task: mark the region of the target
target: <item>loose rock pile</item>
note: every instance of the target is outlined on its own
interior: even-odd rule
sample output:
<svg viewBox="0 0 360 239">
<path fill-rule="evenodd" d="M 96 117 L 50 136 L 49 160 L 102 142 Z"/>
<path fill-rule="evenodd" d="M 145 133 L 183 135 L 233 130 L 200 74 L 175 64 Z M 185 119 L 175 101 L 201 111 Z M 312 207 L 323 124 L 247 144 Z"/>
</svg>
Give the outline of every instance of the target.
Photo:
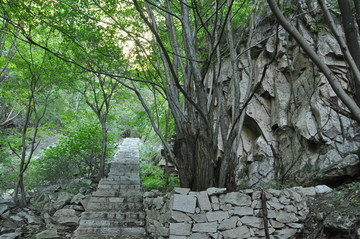
<svg viewBox="0 0 360 239">
<path fill-rule="evenodd" d="M 80 215 L 87 201 L 85 194 L 91 192 L 91 181 L 84 179 L 76 179 L 62 185 L 54 185 L 40 188 L 37 192 L 31 193 L 29 207 L 25 208 L 16 208 L 12 199 L 0 199 L 0 239 L 25 238 L 71 238 L 73 232 L 79 224 Z M 76 195 L 62 190 L 76 189 L 73 185 L 84 185 L 88 186 L 80 189 Z"/>
<path fill-rule="evenodd" d="M 260 238 L 265 238 L 265 230 L 261 196 L 263 192 L 250 189 L 237 192 L 226 193 L 226 189 L 222 188 L 210 188 L 206 191 L 198 192 L 192 192 L 188 189 L 180 188 L 176 188 L 173 192 L 165 195 L 161 195 L 156 192 L 148 192 L 144 194 L 144 203 L 147 216 L 147 223 L 146 228 L 149 234 L 155 238 L 185 239 L 190 238 L 204 239 L 209 238 L 217 239 L 222 238 L 228 239 L 243 238 L 251 239 Z M 318 193 L 322 193 L 332 190 L 324 186 L 306 188 L 297 187 L 281 190 L 277 190 L 271 189 L 264 192 L 265 198 L 268 227 L 269 234 L 271 239 L 282 239 L 291 238 L 303 228 L 303 223 L 309 212 L 306 202 L 307 198 L 314 196 Z"/>
</svg>

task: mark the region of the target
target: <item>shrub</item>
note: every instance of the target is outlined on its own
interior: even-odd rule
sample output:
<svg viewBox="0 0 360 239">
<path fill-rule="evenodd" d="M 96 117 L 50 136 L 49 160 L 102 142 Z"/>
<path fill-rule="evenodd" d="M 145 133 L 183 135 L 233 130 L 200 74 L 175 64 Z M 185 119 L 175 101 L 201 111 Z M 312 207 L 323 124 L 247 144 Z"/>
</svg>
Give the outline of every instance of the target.
<svg viewBox="0 0 360 239">
<path fill-rule="evenodd" d="M 56 145 L 46 149 L 40 157 L 32 163 L 32 173 L 29 173 L 36 184 L 47 183 L 54 183 L 60 179 L 64 179 L 71 178 L 75 176 L 79 176 L 94 179 L 96 178 L 99 166 L 99 162 L 101 155 L 102 138 L 101 131 L 97 124 L 84 124 L 76 130 L 66 132 L 64 136 L 60 139 Z M 113 149 L 109 146 L 108 151 L 108 155 L 112 154 Z M 109 136 L 108 145 L 112 145 L 112 137 Z"/>
</svg>

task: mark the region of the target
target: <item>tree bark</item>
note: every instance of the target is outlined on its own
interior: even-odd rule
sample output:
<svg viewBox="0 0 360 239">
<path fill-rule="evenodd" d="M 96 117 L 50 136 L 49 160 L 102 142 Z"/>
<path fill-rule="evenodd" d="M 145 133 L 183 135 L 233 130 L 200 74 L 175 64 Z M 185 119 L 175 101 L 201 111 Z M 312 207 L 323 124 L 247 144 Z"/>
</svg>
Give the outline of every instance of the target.
<svg viewBox="0 0 360 239">
<path fill-rule="evenodd" d="M 355 26 L 355 19 L 354 21 L 352 10 L 350 6 L 349 1 L 345 0 L 338 0 L 338 3 L 340 8 L 342 20 L 342 24 L 343 26 L 347 44 L 351 55 L 353 59 L 354 60 L 358 70 L 360 70 L 360 50 L 358 34 L 357 30 Z M 355 94 L 354 98 L 358 106 L 360 106 L 360 82 L 355 80 L 354 83 L 355 87 L 354 94 Z M 355 78 L 355 72 L 353 72 Z"/>
</svg>

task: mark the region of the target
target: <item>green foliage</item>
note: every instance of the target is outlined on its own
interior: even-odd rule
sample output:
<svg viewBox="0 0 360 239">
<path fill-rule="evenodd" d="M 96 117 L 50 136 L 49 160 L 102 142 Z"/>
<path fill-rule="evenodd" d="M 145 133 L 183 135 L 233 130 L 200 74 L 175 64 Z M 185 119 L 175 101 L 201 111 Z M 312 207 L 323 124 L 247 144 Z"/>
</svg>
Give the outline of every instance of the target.
<svg viewBox="0 0 360 239">
<path fill-rule="evenodd" d="M 168 191 L 175 187 L 179 187 L 179 178 L 175 176 L 169 174 L 168 183 L 164 171 L 160 166 L 156 165 L 147 162 L 145 163 L 141 163 L 141 177 L 144 188 L 146 190 L 156 189 L 162 191 Z"/>
<path fill-rule="evenodd" d="M 166 175 L 164 171 L 160 166 L 153 162 L 153 158 L 154 158 L 159 154 L 152 150 L 152 145 L 155 144 L 149 141 L 144 143 L 140 149 L 140 155 L 141 159 L 140 164 L 140 173 L 143 186 L 145 190 L 156 189 L 162 191 L 168 191 L 175 187 L 179 187 L 180 183 L 178 177 L 172 174 Z"/>
<path fill-rule="evenodd" d="M 40 157 L 33 162 L 30 173 L 31 177 L 29 180 L 33 182 L 33 186 L 47 182 L 54 183 L 61 179 L 67 179 L 76 176 L 81 176 L 93 179 L 95 179 L 97 174 L 98 166 L 101 155 L 101 145 L 102 139 L 101 130 L 97 124 L 92 124 L 88 123 L 80 126 L 77 130 L 72 130 L 65 132 L 64 137 L 60 138 L 57 144 L 46 149 Z M 108 154 L 109 156 L 113 153 L 113 148 L 109 147 Z M 109 145 L 113 143 L 111 136 L 108 141 Z"/>
</svg>

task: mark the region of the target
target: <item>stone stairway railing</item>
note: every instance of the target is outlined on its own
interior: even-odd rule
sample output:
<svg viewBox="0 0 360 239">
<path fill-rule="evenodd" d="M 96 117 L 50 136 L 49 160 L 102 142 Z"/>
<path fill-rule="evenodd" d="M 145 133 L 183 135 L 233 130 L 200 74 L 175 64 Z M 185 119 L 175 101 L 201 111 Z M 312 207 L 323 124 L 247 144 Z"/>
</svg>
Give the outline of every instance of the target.
<svg viewBox="0 0 360 239">
<path fill-rule="evenodd" d="M 126 238 L 145 238 L 145 215 L 142 202 L 143 198 L 139 174 L 139 154 L 138 149 L 139 139 L 133 138 L 126 138 L 120 147 L 111 164 L 110 171 L 107 178 L 101 179 L 98 186 L 97 191 L 93 193 L 88 202 L 85 212 L 82 213 L 79 227 L 77 229 L 74 234 L 74 239 L 91 238 L 95 239 Z"/>
</svg>

